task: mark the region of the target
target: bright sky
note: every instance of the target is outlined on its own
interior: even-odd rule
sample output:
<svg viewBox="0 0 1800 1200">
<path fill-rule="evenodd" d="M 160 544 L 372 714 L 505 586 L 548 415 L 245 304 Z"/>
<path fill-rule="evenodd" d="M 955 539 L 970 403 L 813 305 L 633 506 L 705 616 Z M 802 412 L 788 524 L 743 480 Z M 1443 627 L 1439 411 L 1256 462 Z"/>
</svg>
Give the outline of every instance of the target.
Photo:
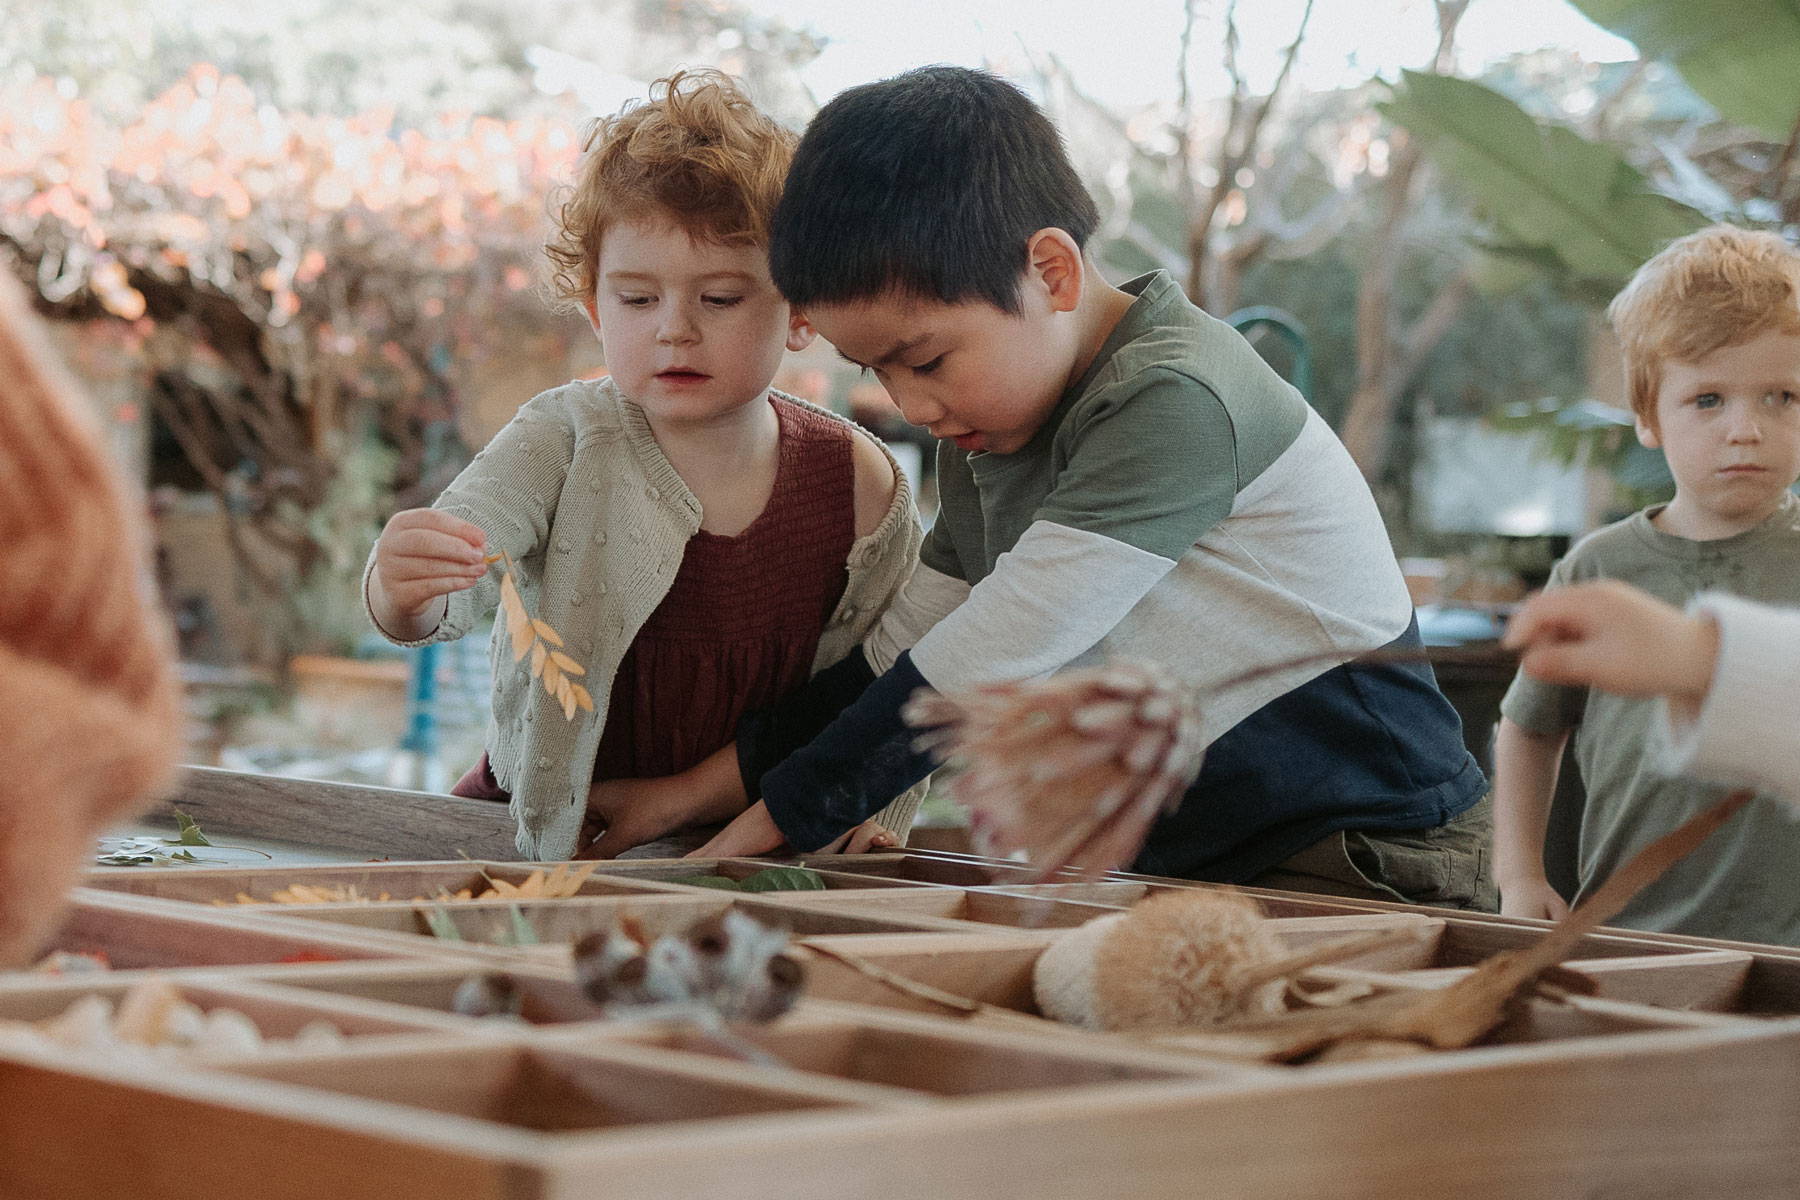
<svg viewBox="0 0 1800 1200">
<path fill-rule="evenodd" d="M 1079 87 L 1111 107 L 1124 110 L 1173 99 L 1184 0 L 910 0 L 902 4 L 863 0 L 747 0 L 748 7 L 827 37 L 831 45 L 803 74 L 821 104 L 845 87 L 932 62 L 1023 66 L 1030 56 L 1055 55 L 1071 70 Z M 1435 24 L 1430 0 L 1317 0 L 1311 26 L 1297 66 L 1295 82 L 1306 91 L 1356 84 L 1375 74 L 1393 77 L 1401 67 L 1425 65 L 1435 45 Z M 1591 62 L 1634 59 L 1632 46 L 1591 24 L 1564 0 L 1474 0 L 1459 29 L 1460 66 L 1472 72 L 1505 55 L 1550 46 L 1572 49 Z M 1242 0 L 1237 17 L 1244 44 L 1239 57 L 1253 85 L 1269 83 L 1303 9 L 1303 0 Z M 1201 93 L 1221 94 L 1226 84 L 1220 57 L 1225 0 L 1201 0 L 1194 42 L 1194 80 Z"/>
</svg>

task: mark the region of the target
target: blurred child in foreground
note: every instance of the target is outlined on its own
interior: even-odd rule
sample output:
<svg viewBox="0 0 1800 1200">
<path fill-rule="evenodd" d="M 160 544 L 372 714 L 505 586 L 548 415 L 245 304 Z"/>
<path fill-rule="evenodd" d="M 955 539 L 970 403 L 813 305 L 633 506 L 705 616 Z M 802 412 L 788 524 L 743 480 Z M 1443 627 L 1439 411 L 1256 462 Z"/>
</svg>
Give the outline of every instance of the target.
<svg viewBox="0 0 1800 1200">
<path fill-rule="evenodd" d="M 1800 609 L 1775 609 L 1719 593 L 1702 593 L 1684 612 L 1617 581 L 1601 581 L 1540 593 L 1524 606 L 1509 626 L 1506 643 L 1523 651 L 1522 670 L 1551 684 L 1587 687 L 1655 701 L 1651 748 L 1660 769 L 1726 785 L 1754 787 L 1800 805 L 1800 737 L 1795 737 L 1794 712 L 1800 701 Z"/>
</svg>

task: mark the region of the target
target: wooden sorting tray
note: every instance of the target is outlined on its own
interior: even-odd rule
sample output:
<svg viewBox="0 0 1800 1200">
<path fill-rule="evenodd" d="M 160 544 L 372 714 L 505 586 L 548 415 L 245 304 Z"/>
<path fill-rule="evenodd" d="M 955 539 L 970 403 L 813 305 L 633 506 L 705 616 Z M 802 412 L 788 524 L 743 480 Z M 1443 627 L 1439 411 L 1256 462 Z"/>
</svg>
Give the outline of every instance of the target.
<svg viewBox="0 0 1800 1200">
<path fill-rule="evenodd" d="M 1149 1080 L 1221 1076 L 1233 1070 L 1193 1059 L 1177 1059 L 1155 1049 L 1129 1045 L 1116 1039 L 1063 1037 L 1057 1032 L 1007 1030 L 969 1026 L 854 1006 L 808 1001 L 788 1017 L 772 1025 L 738 1030 L 738 1036 L 786 1067 L 804 1072 L 939 1096 L 971 1096 Z M 605 1028 L 605 1036 L 718 1058 L 734 1058 L 733 1048 L 697 1029 L 658 1025 L 638 1030 Z"/>
<path fill-rule="evenodd" d="M 710 866 L 737 879 L 768 864 L 759 860 L 609 863 L 600 890 L 564 900 L 439 904 L 467 941 L 426 936 L 424 903 L 210 907 L 200 870 L 137 874 L 143 888 L 82 892 L 69 925 L 120 965 L 174 967 L 169 980 L 200 1002 L 236 1006 L 276 1032 L 322 1018 L 353 1036 L 346 1046 L 163 1067 L 0 1047 L 0 1196 L 225 1197 L 515 1200 L 752 1197 L 1170 1197 L 1791 1196 L 1800 1173 L 1800 953 L 1603 931 L 1584 938 L 1566 968 L 1592 980 L 1597 996 L 1523 1003 L 1487 1046 L 1404 1059 L 1275 1067 L 1256 1060 L 1242 1033 L 1129 1038 L 1076 1031 L 1035 1016 L 1030 977 L 1038 953 L 1071 927 L 1183 882 L 1128 878 L 1032 885 L 1015 865 L 907 852 L 854 859 L 812 856 L 799 861 L 827 873 L 828 891 L 742 895 L 667 882 Z M 692 1026 L 601 1019 L 572 983 L 565 943 L 632 915 L 652 934 L 680 930 L 733 908 L 793 930 L 809 975 L 804 1000 L 780 1022 L 736 1031 L 730 1044 Z M 1251 890 L 1295 950 L 1387 928 L 1397 939 L 1310 974 L 1313 982 L 1390 990 L 1444 987 L 1486 958 L 1537 940 L 1541 923 Z M 84 990 L 116 990 L 129 979 L 0 976 L 0 1015 L 37 1019 Z M 450 998 L 466 977 L 501 965 L 525 992 L 524 1022 L 454 1016 Z M 888 974 L 990 1006 L 973 1015 L 882 982 Z M 225 872 L 266 894 L 311 868 Z M 516 913 L 531 922 L 541 947 L 500 948 Z M 449 879 L 461 864 L 369 864 Z M 347 961 L 282 963 L 325 954 Z"/>
<path fill-rule="evenodd" d="M 431 920 L 447 921 L 465 943 L 515 946 L 519 921 L 528 925 L 536 942 L 526 947 L 559 951 L 585 935 L 613 927 L 622 917 L 632 917 L 649 936 L 682 931 L 735 907 L 755 917 L 763 924 L 783 928 L 799 935 L 876 933 L 957 928 L 951 921 L 905 912 L 866 912 L 790 900 L 801 893 L 754 896 L 688 887 L 672 893 L 541 901 L 484 901 L 439 905 L 392 902 L 285 906 L 278 910 L 263 910 L 268 917 L 279 921 L 331 924 L 373 933 L 407 936 L 414 948 L 423 953 L 432 943 L 455 945 L 431 934 Z"/>
<path fill-rule="evenodd" d="M 431 961 L 400 964 L 358 964 L 310 966 L 302 969 L 272 968 L 254 977 L 276 987 L 328 994 L 334 997 L 423 1010 L 461 1022 L 467 1019 L 453 1015 L 456 990 L 472 976 L 488 973 L 493 968 L 477 964 L 449 966 Z M 505 969 L 522 997 L 521 1019 L 532 1026 L 599 1021 L 602 1015 L 580 991 L 567 969 L 508 964 Z"/>
<path fill-rule="evenodd" d="M 161 898 L 236 907 L 240 893 L 276 907 L 291 907 L 269 899 L 272 893 L 297 884 L 318 887 L 354 888 L 359 895 L 372 900 L 385 894 L 393 901 L 428 901 L 466 889 L 478 895 L 494 881 L 522 884 L 537 867 L 515 863 L 465 861 L 452 863 L 388 863 L 250 868 L 102 868 L 92 871 L 86 882 L 90 888 Z M 654 893 L 663 889 L 612 876 L 595 874 L 580 885 L 579 895 L 598 896 Z"/>
<path fill-rule="evenodd" d="M 407 1107 L 411 1110 L 477 1120 L 540 1133 L 566 1133 L 651 1125 L 663 1126 L 841 1106 L 845 1101 L 843 1091 L 824 1080 L 808 1081 L 792 1072 L 762 1070 L 732 1063 L 727 1069 L 685 1054 L 664 1054 L 627 1044 L 598 1040 L 585 1044 L 462 1043 L 429 1048 L 349 1050 L 266 1062 L 242 1062 L 229 1067 L 234 1072 Z"/>
<path fill-rule="evenodd" d="M 326 1022 L 347 1038 L 462 1030 L 466 1022 L 446 1019 L 433 1012 L 311 994 L 241 979 L 209 979 L 204 976 L 170 976 L 169 983 L 180 998 L 206 1012 L 230 1008 L 250 1019 L 264 1038 L 275 1040 L 264 1052 L 277 1053 L 292 1049 L 280 1044 L 314 1022 Z M 104 973 L 85 979 L 9 980 L 0 987 L 0 1022 L 40 1022 L 63 1013 L 83 997 L 97 995 L 110 1001 L 116 1013 L 120 1001 L 135 984 L 128 978 L 116 978 Z"/>
<path fill-rule="evenodd" d="M 60 928 L 40 950 L 40 957 L 56 951 L 100 956 L 114 971 L 379 959 L 407 953 L 406 946 L 381 944 L 369 938 L 328 926 L 278 921 L 116 895 L 77 888 Z M 0 972 L 0 982 L 21 974 Z"/>
<path fill-rule="evenodd" d="M 734 880 L 742 880 L 774 865 L 806 866 L 817 874 L 826 889 L 907 888 L 927 885 L 930 881 L 885 875 L 856 869 L 858 856 L 814 856 L 809 858 L 774 861 L 754 859 L 615 860 L 607 863 L 603 869 L 614 882 L 629 881 L 640 884 L 690 887 L 677 881 L 703 875 L 717 875 Z"/>
</svg>

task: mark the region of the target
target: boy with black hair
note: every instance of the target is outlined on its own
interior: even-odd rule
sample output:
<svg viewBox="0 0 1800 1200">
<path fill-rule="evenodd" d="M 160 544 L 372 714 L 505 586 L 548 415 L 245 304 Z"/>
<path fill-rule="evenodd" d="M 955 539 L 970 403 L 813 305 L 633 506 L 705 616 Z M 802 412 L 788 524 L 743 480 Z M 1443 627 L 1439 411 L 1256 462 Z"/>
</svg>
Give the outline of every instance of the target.
<svg viewBox="0 0 1800 1200">
<path fill-rule="evenodd" d="M 935 66 L 848 91 L 823 108 L 801 140 L 776 217 L 771 252 L 776 283 L 848 360 L 873 370 L 907 418 L 938 435 L 941 512 L 908 586 L 863 647 L 788 703 L 739 725 L 740 785 L 763 798 L 700 853 L 759 853 L 786 841 L 803 850 L 827 843 L 932 769 L 898 715 L 912 691 L 1028 678 L 1118 655 L 1161 661 L 1204 696 L 1206 764 L 1182 805 L 1154 827 L 1136 869 L 1205 879 L 1483 908 L 1494 903 L 1482 860 L 1488 828 L 1485 779 L 1463 745 L 1458 720 L 1425 665 L 1357 665 L 1350 660 L 1383 646 L 1419 644 L 1407 591 L 1367 485 L 1329 427 L 1233 330 L 1192 306 L 1163 271 L 1110 287 L 1084 252 L 1098 217 L 1049 120 L 1017 89 L 983 72 Z M 1222 687 L 1248 668 L 1311 655 L 1336 659 Z"/>
</svg>

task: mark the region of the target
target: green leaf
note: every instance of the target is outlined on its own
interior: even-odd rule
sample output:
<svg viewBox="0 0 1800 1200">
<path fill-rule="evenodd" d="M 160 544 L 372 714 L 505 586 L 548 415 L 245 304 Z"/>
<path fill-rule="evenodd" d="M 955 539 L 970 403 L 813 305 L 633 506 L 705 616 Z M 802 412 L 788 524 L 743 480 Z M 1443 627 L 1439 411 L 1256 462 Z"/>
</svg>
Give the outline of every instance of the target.
<svg viewBox="0 0 1800 1200">
<path fill-rule="evenodd" d="M 133 854 L 122 852 L 102 855 L 96 857 L 96 864 L 104 866 L 142 866 L 155 865 L 156 856 L 145 854 Z"/>
<path fill-rule="evenodd" d="M 508 944 L 516 946 L 528 946 L 540 944 L 535 930 L 518 905 L 508 905 L 511 929 Z"/>
<path fill-rule="evenodd" d="M 1510 99 L 1485 86 L 1465 80 L 1408 71 L 1391 99 L 1378 106 L 1390 119 L 1412 132 L 1443 171 L 1466 188 L 1501 238 L 1487 250 L 1553 265 L 1563 282 L 1579 292 L 1611 295 L 1645 260 L 1670 241 L 1705 225 L 1705 216 L 1652 190 L 1646 179 L 1612 146 L 1586 140 L 1564 126 L 1540 124 Z"/>
<path fill-rule="evenodd" d="M 198 825 L 185 813 L 178 809 L 173 811 L 178 827 L 178 837 L 174 839 L 163 839 L 164 844 L 188 846 L 211 846 L 212 844 L 201 831 Z"/>
<path fill-rule="evenodd" d="M 826 890 L 826 885 L 822 876 L 817 872 L 806 868 L 794 867 L 770 867 L 756 872 L 742 880 L 739 887 L 746 892 L 797 891 Z"/>
<path fill-rule="evenodd" d="M 1633 42 L 1645 57 L 1667 60 L 1691 88 L 1728 120 L 1753 128 L 1784 143 L 1800 121 L 1800 5 L 1793 0 L 1570 0 L 1580 12 L 1609 31 Z"/>
<path fill-rule="evenodd" d="M 186 865 L 225 864 L 226 860 L 196 856 L 186 850 L 170 852 L 164 848 L 175 843 L 167 839 L 148 837 L 109 837 L 100 839 L 95 863 L 102 866 L 131 866 L 172 867 Z"/>
<path fill-rule="evenodd" d="M 720 875 L 695 875 L 678 877 L 667 880 L 667 882 L 691 886 L 711 888 L 720 890 L 737 891 L 744 890 L 737 881 Z"/>
<path fill-rule="evenodd" d="M 456 941 L 465 940 L 449 911 L 441 906 L 436 906 L 423 912 L 428 930 L 433 936 L 443 940 Z"/>
</svg>

